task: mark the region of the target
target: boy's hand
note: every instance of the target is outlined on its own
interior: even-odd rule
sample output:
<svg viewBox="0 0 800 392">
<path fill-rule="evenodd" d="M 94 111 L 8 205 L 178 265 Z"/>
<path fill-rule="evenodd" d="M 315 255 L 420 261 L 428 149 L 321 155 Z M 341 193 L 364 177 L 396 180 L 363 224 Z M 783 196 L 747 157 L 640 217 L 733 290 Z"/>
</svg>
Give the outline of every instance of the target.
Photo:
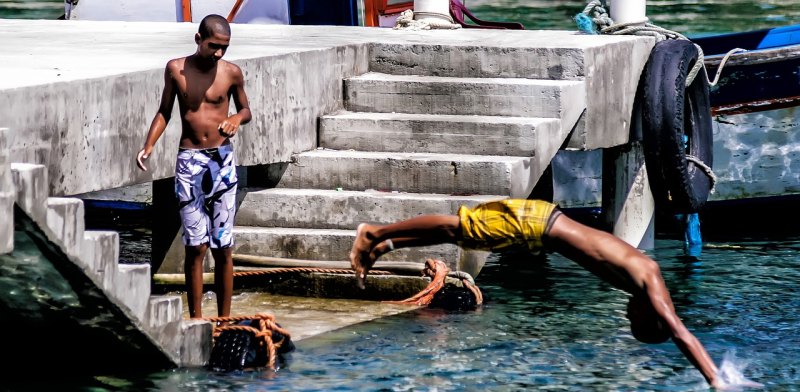
<svg viewBox="0 0 800 392">
<path fill-rule="evenodd" d="M 146 166 L 144 165 L 144 161 L 148 159 L 153 148 L 149 148 L 145 147 L 137 154 L 137 165 L 141 170 L 146 171 L 148 170 Z"/>
<path fill-rule="evenodd" d="M 219 124 L 219 130 L 221 134 L 229 138 L 233 137 L 237 132 L 241 122 L 241 117 L 237 114 L 227 118 L 226 120 Z"/>
</svg>

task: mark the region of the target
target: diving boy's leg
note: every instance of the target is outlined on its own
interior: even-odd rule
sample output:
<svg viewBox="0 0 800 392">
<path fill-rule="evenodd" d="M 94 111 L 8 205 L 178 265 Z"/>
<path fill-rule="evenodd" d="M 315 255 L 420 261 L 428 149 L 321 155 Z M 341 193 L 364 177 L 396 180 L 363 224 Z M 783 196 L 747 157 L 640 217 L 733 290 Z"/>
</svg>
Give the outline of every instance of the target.
<svg viewBox="0 0 800 392">
<path fill-rule="evenodd" d="M 233 273 L 232 248 L 228 247 L 227 248 L 217 249 L 212 248 L 212 254 L 215 260 L 214 278 L 217 301 L 218 316 L 223 317 L 228 317 L 231 313 L 231 307 L 233 287 Z"/>
<path fill-rule="evenodd" d="M 185 266 L 184 266 L 187 291 L 187 299 L 189 307 L 190 318 L 201 318 L 202 316 L 203 278 L 203 263 L 208 246 L 204 244 L 197 246 L 185 246 Z"/>
<path fill-rule="evenodd" d="M 351 266 L 356 272 L 359 287 L 363 288 L 366 275 L 379 256 L 395 248 L 421 246 L 445 243 L 456 243 L 461 237 L 460 218 L 455 215 L 425 215 L 383 226 L 377 225 L 359 224 L 353 246 L 350 253 Z M 392 246 L 388 246 L 387 240 L 392 240 Z M 379 249 L 374 252 L 372 250 L 380 245 Z"/>
</svg>

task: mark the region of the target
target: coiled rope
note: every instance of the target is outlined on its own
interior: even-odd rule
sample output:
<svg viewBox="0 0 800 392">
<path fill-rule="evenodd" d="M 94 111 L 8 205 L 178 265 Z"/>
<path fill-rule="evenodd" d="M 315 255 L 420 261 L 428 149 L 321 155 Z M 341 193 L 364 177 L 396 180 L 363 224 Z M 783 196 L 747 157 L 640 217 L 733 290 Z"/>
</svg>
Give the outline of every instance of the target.
<svg viewBox="0 0 800 392">
<path fill-rule="evenodd" d="M 576 15 L 575 20 L 580 30 L 590 34 L 631 35 L 652 36 L 659 42 L 668 39 L 680 39 L 690 41 L 687 37 L 677 32 L 660 27 L 650 23 L 615 23 L 609 16 L 602 0 L 591 0 L 581 14 Z M 704 53 L 700 45 L 694 44 L 698 51 L 698 60 L 687 75 L 686 86 L 690 86 L 701 69 L 706 72 L 704 61 Z M 708 82 L 709 86 L 714 86 L 718 83 L 721 72 L 731 55 L 747 51 L 741 48 L 734 48 L 727 52 L 719 65 L 714 79 Z"/>
<path fill-rule="evenodd" d="M 291 337 L 291 333 L 277 325 L 274 315 L 266 313 L 260 313 L 253 316 L 217 317 L 211 317 L 202 319 L 216 324 L 213 333 L 215 340 L 224 331 L 244 331 L 253 333 L 259 344 L 260 348 L 267 350 L 268 358 L 267 367 L 274 370 L 277 358 L 278 349 Z M 258 321 L 259 329 L 251 326 L 227 324 L 233 322 L 246 321 L 249 320 Z M 277 342 L 273 341 L 273 335 L 274 331 L 284 336 Z"/>
<path fill-rule="evenodd" d="M 588 34 L 633 35 L 652 36 L 659 42 L 669 39 L 692 41 L 685 36 L 677 32 L 660 27 L 650 23 L 615 23 L 609 16 L 602 0 L 591 0 L 581 14 L 576 15 L 575 20 L 580 30 Z M 714 86 L 718 83 L 722 70 L 732 55 L 748 51 L 741 48 L 734 48 L 727 52 L 718 66 L 714 79 L 710 81 L 705 67 L 703 50 L 698 44 L 693 43 L 698 52 L 698 59 L 686 76 L 685 86 L 689 87 L 701 70 L 706 73 L 706 78 L 709 86 Z M 709 178 L 711 182 L 711 188 L 710 193 L 714 193 L 717 178 L 712 169 L 698 158 L 686 153 L 686 159 L 700 168 Z"/>
</svg>

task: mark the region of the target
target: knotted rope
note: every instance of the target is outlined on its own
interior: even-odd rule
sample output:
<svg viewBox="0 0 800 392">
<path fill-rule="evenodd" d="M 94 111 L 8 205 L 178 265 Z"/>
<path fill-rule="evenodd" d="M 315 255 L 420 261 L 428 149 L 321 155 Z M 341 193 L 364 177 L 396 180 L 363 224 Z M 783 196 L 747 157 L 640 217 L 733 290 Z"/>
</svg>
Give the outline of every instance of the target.
<svg viewBox="0 0 800 392">
<path fill-rule="evenodd" d="M 213 332 L 213 336 L 215 339 L 224 331 L 245 331 L 253 333 L 255 337 L 259 342 L 260 348 L 267 350 L 268 358 L 267 367 L 274 370 L 276 362 L 278 350 L 286 340 L 291 338 L 291 334 L 286 330 L 277 325 L 274 315 L 266 313 L 260 313 L 253 316 L 219 317 L 209 317 L 203 319 L 217 324 Z M 224 324 L 234 322 L 245 321 L 248 320 L 258 321 L 259 328 L 242 325 Z M 273 331 L 283 335 L 281 339 L 277 342 L 273 341 Z"/>
<path fill-rule="evenodd" d="M 590 34 L 629 35 L 653 36 L 659 42 L 669 39 L 692 41 L 685 36 L 677 32 L 660 27 L 650 23 L 614 23 L 604 6 L 604 1 L 598 0 L 591 0 L 581 14 L 576 15 L 575 20 L 580 30 Z M 704 52 L 698 44 L 693 43 L 698 52 L 698 58 L 691 70 L 687 74 L 685 86 L 689 87 L 701 70 L 705 73 L 709 86 L 714 86 L 718 83 L 722 70 L 732 55 L 738 53 L 748 51 L 741 48 L 734 48 L 727 52 L 718 66 L 714 79 L 709 81 L 704 61 Z M 714 193 L 717 178 L 710 167 L 698 158 L 686 153 L 686 159 L 699 167 L 709 178 L 712 184 L 710 193 Z"/>
<path fill-rule="evenodd" d="M 475 285 L 474 280 L 468 273 L 460 271 L 452 272 L 443 261 L 435 259 L 427 259 L 423 275 L 431 278 L 431 282 L 422 290 L 413 296 L 401 301 L 384 301 L 388 303 L 399 304 L 408 304 L 422 306 L 426 306 L 430 304 L 434 297 L 444 286 L 446 277 L 453 277 L 461 280 L 464 286 L 472 293 L 475 298 L 477 305 L 481 305 L 483 301 L 482 293 L 479 288 Z"/>
<path fill-rule="evenodd" d="M 316 273 L 339 274 L 352 274 L 354 270 L 348 269 L 332 269 L 324 268 L 302 267 L 289 267 L 287 268 L 281 268 L 267 269 L 248 271 L 238 271 L 233 274 L 234 277 L 246 277 L 266 275 L 271 275 L 293 273 Z M 373 270 L 369 272 L 376 275 L 391 275 L 391 271 Z"/>
<path fill-rule="evenodd" d="M 430 15 L 439 17 L 446 16 L 450 22 L 432 18 L 421 20 L 414 20 L 415 12 L 409 9 L 404 11 L 399 15 L 393 28 L 395 30 L 413 30 L 411 31 L 438 29 L 459 29 L 462 27 L 460 24 L 454 23 L 453 19 L 448 15 L 437 14 L 422 12 L 416 12 L 416 15 Z"/>
<path fill-rule="evenodd" d="M 687 37 L 677 32 L 660 27 L 650 23 L 615 23 L 609 16 L 601 0 L 592 0 L 587 5 L 582 13 L 576 15 L 575 20 L 580 30 L 590 34 L 631 35 L 652 36 L 659 42 L 668 39 L 680 39 L 690 41 Z M 706 71 L 704 62 L 704 53 L 700 45 L 694 44 L 698 51 L 698 59 L 687 75 L 686 86 L 690 86 L 700 70 Z M 727 52 L 719 66 L 714 79 L 708 82 L 709 86 L 714 86 L 718 83 L 721 72 L 731 55 L 741 52 L 746 52 L 745 49 L 735 48 Z M 708 79 L 706 72 L 706 81 Z"/>
</svg>

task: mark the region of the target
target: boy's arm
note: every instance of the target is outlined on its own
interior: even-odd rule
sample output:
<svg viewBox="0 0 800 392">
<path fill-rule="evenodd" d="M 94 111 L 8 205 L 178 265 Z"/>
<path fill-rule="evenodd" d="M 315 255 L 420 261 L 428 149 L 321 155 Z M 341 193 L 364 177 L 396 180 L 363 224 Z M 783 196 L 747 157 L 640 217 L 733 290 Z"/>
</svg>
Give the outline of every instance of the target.
<svg viewBox="0 0 800 392">
<path fill-rule="evenodd" d="M 174 65 L 175 60 L 171 60 L 165 68 L 164 77 L 164 86 L 159 109 L 151 123 L 150 128 L 143 147 L 137 155 L 137 164 L 140 169 L 144 171 L 148 170 L 144 164 L 144 162 L 149 156 L 156 142 L 163 133 L 170 119 L 176 95 L 176 88 L 171 69 Z"/>
<path fill-rule="evenodd" d="M 672 335 L 672 340 L 685 356 L 702 374 L 708 383 L 714 387 L 718 387 L 717 382 L 717 368 L 713 361 L 703 346 L 699 341 L 685 326 L 677 315 L 665 285 L 659 273 L 645 279 L 646 290 L 654 309 L 670 330 Z"/>
<path fill-rule="evenodd" d="M 232 137 L 237 133 L 239 125 L 248 123 L 251 119 L 251 113 L 247 96 L 244 89 L 244 78 L 240 68 L 234 64 L 230 64 L 232 69 L 232 77 L 233 81 L 230 92 L 237 110 L 237 113 L 229 117 L 218 126 L 220 130 L 226 137 Z"/>
</svg>

